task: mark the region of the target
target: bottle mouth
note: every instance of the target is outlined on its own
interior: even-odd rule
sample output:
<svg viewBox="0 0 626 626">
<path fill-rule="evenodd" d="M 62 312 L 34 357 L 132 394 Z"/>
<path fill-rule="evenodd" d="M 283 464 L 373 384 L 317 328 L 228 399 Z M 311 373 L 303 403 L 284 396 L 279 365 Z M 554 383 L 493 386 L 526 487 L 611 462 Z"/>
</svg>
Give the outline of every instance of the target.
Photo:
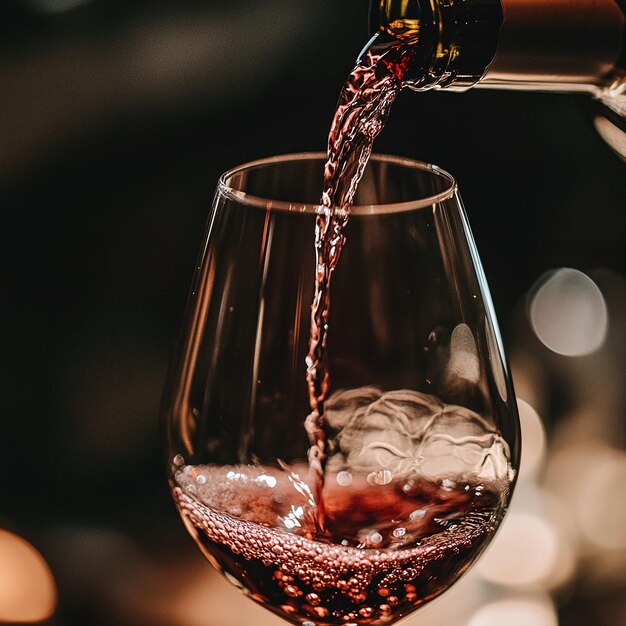
<svg viewBox="0 0 626 626">
<path fill-rule="evenodd" d="M 319 203 L 322 187 L 324 166 L 327 156 L 324 152 L 309 152 L 275 156 L 242 164 L 223 173 L 218 180 L 218 193 L 240 204 L 265 210 L 317 214 L 328 211 Z M 453 197 L 457 190 L 457 184 L 453 176 L 437 166 L 404 157 L 374 153 L 370 158 L 357 192 L 355 204 L 349 209 L 350 216 L 376 215 L 398 213 L 432 207 Z M 337 208 L 336 212 L 340 214 L 343 209 Z"/>
<path fill-rule="evenodd" d="M 499 32 L 503 19 L 501 0 L 448 0 L 444 2 L 437 0 L 370 0 L 369 24 L 370 34 L 379 33 L 369 43 L 374 46 L 408 45 L 413 51 L 413 61 L 404 81 L 405 85 L 417 90 L 439 89 L 443 88 L 462 91 L 476 84 L 483 76 L 496 54 Z"/>
</svg>

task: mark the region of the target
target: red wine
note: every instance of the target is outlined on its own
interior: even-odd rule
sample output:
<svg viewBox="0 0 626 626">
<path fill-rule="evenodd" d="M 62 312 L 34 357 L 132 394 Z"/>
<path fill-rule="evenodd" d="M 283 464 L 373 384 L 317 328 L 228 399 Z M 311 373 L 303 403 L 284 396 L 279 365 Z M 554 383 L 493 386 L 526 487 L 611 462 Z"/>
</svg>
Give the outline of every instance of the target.
<svg viewBox="0 0 626 626">
<path fill-rule="evenodd" d="M 196 537 L 210 561 L 251 598 L 296 624 L 380 624 L 393 622 L 444 591 L 468 567 L 492 535 L 501 515 L 503 493 L 493 485 L 449 480 L 402 480 L 381 484 L 343 472 L 327 477 L 324 488 L 327 527 L 323 535 L 308 514 L 306 496 L 300 493 L 287 474 L 277 469 L 245 466 L 188 466 L 177 469 L 173 494 L 181 513 L 196 531 Z"/>
<path fill-rule="evenodd" d="M 316 492 L 322 489 L 326 451 L 326 438 L 323 405 L 329 386 L 329 376 L 327 350 L 327 337 L 329 322 L 331 277 L 337 265 L 345 239 L 345 229 L 356 190 L 372 151 L 374 140 L 383 127 L 395 98 L 403 86 L 403 77 L 414 51 L 413 47 L 397 45 L 388 48 L 382 54 L 369 49 L 353 70 L 341 91 L 328 139 L 328 156 L 324 171 L 324 187 L 321 199 L 322 210 L 317 214 L 315 230 L 315 249 L 316 257 L 314 299 L 311 308 L 310 338 L 307 359 L 307 380 L 311 412 L 304 424 L 310 440 L 309 463 L 312 470 L 317 476 Z M 324 527 L 323 501 L 318 497 L 317 521 L 320 528 Z"/>
<path fill-rule="evenodd" d="M 395 45 L 381 53 L 369 48 L 355 67 L 341 90 L 328 138 L 328 156 L 324 171 L 324 186 L 321 202 L 325 208 L 350 209 L 357 187 L 372 151 L 373 142 L 384 126 L 392 105 L 403 85 L 403 76 L 415 51 L 413 46 Z"/>
</svg>

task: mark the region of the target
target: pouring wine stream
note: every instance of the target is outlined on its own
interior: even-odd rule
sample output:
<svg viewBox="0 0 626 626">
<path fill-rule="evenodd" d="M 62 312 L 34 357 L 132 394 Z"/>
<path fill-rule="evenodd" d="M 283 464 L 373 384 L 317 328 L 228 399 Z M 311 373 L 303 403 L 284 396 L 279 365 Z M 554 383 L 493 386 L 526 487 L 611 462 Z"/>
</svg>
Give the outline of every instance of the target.
<svg viewBox="0 0 626 626">
<path fill-rule="evenodd" d="M 309 350 L 306 359 L 309 400 L 311 411 L 305 421 L 305 428 L 311 446 L 308 453 L 309 469 L 309 482 L 315 504 L 314 523 L 319 532 L 324 533 L 326 529 L 323 490 L 328 437 L 324 411 L 324 403 L 330 384 L 327 349 L 327 341 L 331 300 L 330 291 L 332 274 L 338 263 L 345 240 L 345 230 L 356 191 L 372 151 L 374 141 L 383 128 L 393 103 L 403 86 L 403 77 L 416 48 L 397 44 L 379 53 L 367 47 L 341 90 L 328 138 L 328 156 L 324 170 L 324 186 L 315 227 L 315 284 L 311 315 Z"/>
</svg>

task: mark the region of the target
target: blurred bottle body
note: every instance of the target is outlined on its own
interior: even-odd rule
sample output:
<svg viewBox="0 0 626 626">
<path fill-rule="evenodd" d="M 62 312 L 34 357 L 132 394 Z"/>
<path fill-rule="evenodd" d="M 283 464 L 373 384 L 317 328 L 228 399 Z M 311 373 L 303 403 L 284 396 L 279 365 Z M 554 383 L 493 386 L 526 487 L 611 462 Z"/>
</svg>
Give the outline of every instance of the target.
<svg viewBox="0 0 626 626">
<path fill-rule="evenodd" d="M 433 89 L 464 91 L 473 87 L 499 89 L 590 94 L 596 106 L 595 126 L 606 141 L 626 159 L 626 0 L 372 0 L 370 15 L 371 30 L 375 34 L 368 46 L 384 48 L 398 42 L 410 46 L 412 51 L 411 67 L 405 78 L 406 85 L 418 92 Z"/>
</svg>

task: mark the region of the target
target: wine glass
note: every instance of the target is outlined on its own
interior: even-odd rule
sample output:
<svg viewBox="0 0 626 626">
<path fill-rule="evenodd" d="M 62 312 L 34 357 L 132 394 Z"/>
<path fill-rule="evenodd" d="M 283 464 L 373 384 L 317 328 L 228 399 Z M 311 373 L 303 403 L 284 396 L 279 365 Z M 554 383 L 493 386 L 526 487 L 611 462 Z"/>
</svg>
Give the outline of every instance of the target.
<svg viewBox="0 0 626 626">
<path fill-rule="evenodd" d="M 268 158 L 231 169 L 220 177 L 189 298 L 180 345 L 171 367 L 164 399 L 168 477 L 172 495 L 185 526 L 212 565 L 249 597 L 289 622 L 305 626 L 391 624 L 444 592 L 468 569 L 491 540 L 507 509 L 518 472 L 520 436 L 515 396 L 485 278 L 454 178 L 439 168 L 404 158 L 376 155 L 368 163 L 344 232 L 345 243 L 334 273 L 325 327 L 326 393 L 318 421 L 324 448 L 310 433 L 311 408 L 308 386 L 311 316 L 316 274 L 315 221 L 327 210 L 318 205 L 325 154 L 309 153 Z"/>
</svg>

